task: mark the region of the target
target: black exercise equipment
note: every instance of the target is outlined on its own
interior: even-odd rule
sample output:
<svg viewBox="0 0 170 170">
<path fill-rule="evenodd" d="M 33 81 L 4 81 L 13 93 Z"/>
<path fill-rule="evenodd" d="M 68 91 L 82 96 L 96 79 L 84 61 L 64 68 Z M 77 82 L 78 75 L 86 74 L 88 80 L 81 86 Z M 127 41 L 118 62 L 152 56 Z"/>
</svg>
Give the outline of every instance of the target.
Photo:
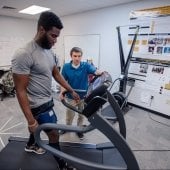
<svg viewBox="0 0 170 170">
<path fill-rule="evenodd" d="M 58 165 L 56 161 L 53 156 L 49 153 L 48 152 L 42 155 L 39 155 L 32 153 L 25 152 L 24 149 L 28 139 L 19 137 L 10 137 L 9 139 L 9 143 L 5 146 L 0 153 L 0 169 L 3 170 L 59 170 Z"/>
<path fill-rule="evenodd" d="M 111 91 L 112 88 L 118 80 L 120 82 L 119 89 L 119 91 L 115 92 L 112 94 L 116 100 L 120 107 L 124 112 L 122 113 L 126 113 L 129 109 L 128 104 L 127 106 L 127 102 L 128 96 L 129 96 L 131 92 L 133 87 L 134 87 L 135 79 L 129 78 L 128 77 L 128 71 L 131 58 L 132 58 L 133 52 L 137 38 L 137 37 L 139 30 L 140 27 L 138 25 L 133 28 L 136 28 L 136 32 L 135 32 L 133 40 L 130 48 L 129 53 L 127 57 L 127 58 L 126 62 L 125 59 L 124 55 L 122 42 L 120 30 L 121 27 L 120 26 L 115 29 L 117 29 L 119 46 L 120 61 L 121 71 L 121 75 L 119 78 L 115 79 L 111 86 L 110 86 L 109 90 Z M 117 119 L 114 113 L 113 114 L 112 109 L 109 105 L 102 109 L 102 113 L 101 114 L 113 122 L 115 122 Z M 126 89 L 127 83 L 130 87 L 130 88 L 126 95 Z"/>
<path fill-rule="evenodd" d="M 140 28 L 137 24 L 137 26 L 135 26 L 136 30 L 129 52 L 129 54 L 128 54 L 126 62 L 125 63 L 125 58 L 124 56 L 122 42 L 120 30 L 120 26 L 118 27 L 117 28 L 118 35 L 119 49 L 120 57 L 121 69 L 121 73 L 122 79 L 121 77 L 120 82 L 119 91 L 125 93 L 126 93 L 126 86 L 128 78 L 127 76 L 130 63 L 130 61 L 132 57 L 134 49 L 138 34 Z"/>
<path fill-rule="evenodd" d="M 120 60 L 121 72 L 121 76 L 117 79 L 116 80 L 112 85 L 112 87 L 117 80 L 121 81 L 120 82 L 119 89 L 119 91 L 114 93 L 113 94 L 118 102 L 121 108 L 125 107 L 127 103 L 127 98 L 131 91 L 134 85 L 135 80 L 131 78 L 130 80 L 128 77 L 128 71 L 130 63 L 130 61 L 132 57 L 134 49 L 138 34 L 139 30 L 140 27 L 138 25 L 133 28 L 136 28 L 136 32 L 135 32 L 133 40 L 127 57 L 127 58 L 126 62 L 125 59 L 124 55 L 122 42 L 120 30 L 121 27 L 120 26 L 116 28 L 117 30 L 118 36 L 119 48 Z M 126 87 L 128 82 L 132 83 L 131 84 L 131 87 L 127 95 L 126 94 Z"/>
<path fill-rule="evenodd" d="M 87 97 L 85 100 L 86 104 L 84 110 L 79 110 L 65 102 L 65 100 L 62 101 L 66 106 L 75 111 L 81 114 L 85 115 L 90 123 L 90 125 L 86 127 L 81 127 L 65 125 L 56 124 L 44 124 L 39 126 L 36 131 L 35 136 L 37 143 L 43 148 L 47 150 L 53 154 L 60 157 L 64 159 L 71 165 L 79 170 L 110 170 L 117 169 L 115 170 L 122 169 L 133 169 L 137 170 L 139 167 L 136 159 L 134 155 L 129 146 L 125 140 L 126 133 L 126 129 L 123 115 L 121 110 L 119 106 L 114 98 L 111 93 L 107 90 L 110 84 L 108 80 L 97 86 L 93 86 L 95 87 Z M 95 144 L 71 143 L 72 142 L 60 142 L 60 144 L 62 151 L 57 150 L 48 145 L 42 141 L 40 135 L 41 131 L 46 129 L 53 129 L 62 130 L 70 132 L 74 132 L 85 133 L 93 129 L 97 129 L 108 138 L 110 142 L 106 143 L 102 143 L 97 145 Z M 113 110 L 117 116 L 120 128 L 120 133 L 116 131 L 113 127 L 98 111 L 106 102 L 109 102 Z"/>
<path fill-rule="evenodd" d="M 27 139 L 19 138 L 10 138 L 9 142 L 5 148 L 0 152 L 0 168 L 4 170 L 28 170 L 26 169 L 33 170 L 39 169 L 43 170 L 50 169 L 48 170 L 58 169 L 58 165 L 56 161 L 51 153 L 64 159 L 79 170 L 83 170 L 112 169 L 139 169 L 139 167 L 135 157 L 133 153 L 128 145 L 125 140 L 126 132 L 126 128 L 124 118 L 119 106 L 114 98 L 107 89 L 108 89 L 110 83 L 105 80 L 102 85 L 93 90 L 91 94 L 87 97 L 86 102 L 87 104 L 83 110 L 78 112 L 85 115 L 88 119 L 91 124 L 89 126 L 80 128 L 78 127 L 64 125 L 46 124 L 39 126 L 35 135 L 38 144 L 47 150 L 47 154 L 39 155 L 25 152 L 24 149 Z M 40 140 L 40 132 L 44 129 L 56 129 L 68 131 L 73 132 L 78 132 L 85 133 L 94 129 L 97 129 L 103 133 L 111 142 L 104 143 L 98 144 L 86 144 L 76 143 L 64 142 L 59 143 L 63 151 L 56 150 L 48 145 L 47 146 L 48 141 L 44 141 Z M 97 112 L 102 106 L 106 101 L 110 103 L 111 107 L 117 116 L 120 130 L 120 133 L 115 130 L 110 123 Z"/>
</svg>

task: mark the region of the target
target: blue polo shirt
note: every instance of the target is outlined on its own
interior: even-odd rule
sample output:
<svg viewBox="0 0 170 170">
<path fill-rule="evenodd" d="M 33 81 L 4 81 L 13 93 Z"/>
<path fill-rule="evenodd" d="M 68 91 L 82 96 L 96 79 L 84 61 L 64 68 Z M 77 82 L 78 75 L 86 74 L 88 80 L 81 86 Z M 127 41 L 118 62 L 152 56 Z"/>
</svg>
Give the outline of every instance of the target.
<svg viewBox="0 0 170 170">
<path fill-rule="evenodd" d="M 96 68 L 92 65 L 86 62 L 81 62 L 79 67 L 78 68 L 74 68 L 72 65 L 72 61 L 69 63 L 64 64 L 63 68 L 62 69 L 62 74 L 65 79 L 70 85 L 73 89 L 82 90 L 86 90 L 87 92 L 88 86 L 88 75 L 90 74 L 94 74 L 96 70 Z M 77 92 L 80 96 L 81 100 L 86 94 L 86 92 Z M 71 98 L 71 95 L 68 95 L 69 98 Z"/>
</svg>

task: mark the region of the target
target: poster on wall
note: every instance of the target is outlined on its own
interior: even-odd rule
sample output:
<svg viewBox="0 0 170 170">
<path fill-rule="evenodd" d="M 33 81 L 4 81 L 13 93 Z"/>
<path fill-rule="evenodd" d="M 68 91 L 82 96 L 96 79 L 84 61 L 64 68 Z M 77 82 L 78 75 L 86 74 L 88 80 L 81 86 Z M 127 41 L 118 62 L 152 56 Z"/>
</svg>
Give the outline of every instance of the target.
<svg viewBox="0 0 170 170">
<path fill-rule="evenodd" d="M 170 96 L 170 6 L 166 6 L 160 7 L 155 8 L 132 11 L 130 14 L 130 25 L 139 25 L 140 29 L 135 46 L 132 58 L 131 59 L 129 68 L 128 73 L 128 77 L 135 79 L 135 92 L 133 92 L 133 97 L 129 96 L 129 100 L 133 101 L 134 104 L 144 107 L 148 108 L 155 111 L 160 111 L 160 107 L 155 103 L 159 103 L 161 98 L 162 103 L 162 107 L 161 109 L 163 113 L 170 116 L 169 111 L 170 105 L 167 101 Z M 130 30 L 127 42 L 127 46 L 130 46 L 132 43 L 132 35 Z M 136 100 L 132 99 L 137 95 L 141 100 Z"/>
<path fill-rule="evenodd" d="M 131 62 L 128 72 L 128 77 L 133 78 L 140 81 L 145 81 L 146 79 L 146 77 L 148 69 L 148 65 L 149 64 L 145 63 Z"/>
<path fill-rule="evenodd" d="M 140 33 L 139 31 L 137 42 L 136 41 L 133 57 L 140 58 L 144 58 L 151 59 L 156 60 L 154 59 L 161 60 L 170 61 L 170 6 L 166 6 L 164 7 L 160 7 L 154 8 L 135 11 L 130 12 L 130 22 L 131 24 L 135 24 L 140 26 Z M 127 45 L 130 45 L 129 41 Z M 130 41 L 130 36 L 129 39 Z"/>
</svg>

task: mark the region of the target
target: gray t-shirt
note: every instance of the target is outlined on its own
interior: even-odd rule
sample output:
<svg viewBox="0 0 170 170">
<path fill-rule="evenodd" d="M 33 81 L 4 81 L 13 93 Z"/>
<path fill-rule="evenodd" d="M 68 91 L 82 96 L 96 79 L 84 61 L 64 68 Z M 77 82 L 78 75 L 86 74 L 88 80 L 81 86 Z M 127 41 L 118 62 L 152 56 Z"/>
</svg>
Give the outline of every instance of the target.
<svg viewBox="0 0 170 170">
<path fill-rule="evenodd" d="M 52 71 L 53 69 L 56 64 L 56 60 L 52 51 L 53 50 L 47 50 L 40 47 L 35 41 L 31 41 L 31 42 L 27 44 L 24 48 L 19 48 L 21 49 L 17 50 L 13 57 L 12 62 L 12 72 L 18 74 L 29 75 L 30 80 L 27 89 L 28 98 L 30 103 L 30 108 L 35 108 L 51 100 L 52 98 L 52 92 L 51 88 L 52 78 Z"/>
</svg>

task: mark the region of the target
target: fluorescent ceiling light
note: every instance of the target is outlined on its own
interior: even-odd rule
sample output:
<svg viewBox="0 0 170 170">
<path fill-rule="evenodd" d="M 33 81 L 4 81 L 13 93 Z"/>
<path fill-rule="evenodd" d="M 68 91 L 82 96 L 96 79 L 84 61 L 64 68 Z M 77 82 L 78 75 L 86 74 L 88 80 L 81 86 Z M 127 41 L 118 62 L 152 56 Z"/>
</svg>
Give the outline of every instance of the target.
<svg viewBox="0 0 170 170">
<path fill-rule="evenodd" d="M 20 11 L 18 12 L 21 13 L 33 15 L 46 11 L 50 10 L 50 8 L 43 7 L 34 5 L 31 6 Z"/>
</svg>

